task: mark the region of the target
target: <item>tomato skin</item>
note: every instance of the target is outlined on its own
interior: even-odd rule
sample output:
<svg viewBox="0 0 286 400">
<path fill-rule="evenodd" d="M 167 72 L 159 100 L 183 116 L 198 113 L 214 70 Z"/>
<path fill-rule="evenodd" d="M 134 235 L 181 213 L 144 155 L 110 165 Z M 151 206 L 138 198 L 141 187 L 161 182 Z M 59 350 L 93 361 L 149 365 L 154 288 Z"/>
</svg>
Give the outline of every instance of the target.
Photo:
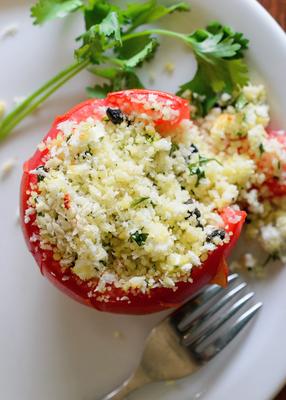
<svg viewBox="0 0 286 400">
<path fill-rule="evenodd" d="M 199 289 L 213 280 L 221 284 L 225 283 L 227 272 L 223 262 L 235 244 L 240 234 L 246 215 L 244 211 L 235 211 L 229 208 L 224 209 L 221 214 L 227 232 L 231 232 L 230 242 L 219 247 L 209 255 L 208 259 L 199 267 L 194 267 L 191 274 L 192 282 L 178 282 L 176 290 L 165 288 L 155 288 L 144 294 L 140 292 L 126 292 L 110 284 L 109 298 L 106 302 L 91 296 L 91 286 L 96 287 L 97 280 L 83 281 L 69 269 L 63 270 L 58 262 L 53 259 L 52 252 L 40 249 L 37 241 L 31 242 L 30 237 L 39 232 L 38 227 L 34 225 L 35 215 L 31 215 L 28 223 L 24 222 L 25 211 L 28 207 L 27 202 L 29 196 L 28 191 L 31 183 L 37 184 L 36 174 L 29 174 L 29 171 L 36 168 L 44 163 L 43 158 L 48 153 L 37 150 L 32 158 L 25 163 L 21 186 L 20 212 L 22 229 L 29 249 L 33 255 L 42 272 L 52 283 L 69 296 L 84 304 L 102 311 L 129 314 L 147 314 L 178 306 Z M 45 141 L 48 137 L 55 138 L 59 133 L 57 125 L 61 122 L 71 119 L 77 122 L 84 120 L 88 117 L 102 118 L 103 114 L 102 107 L 119 107 L 122 101 L 127 105 L 123 111 L 129 114 L 133 109 L 132 96 L 146 96 L 154 93 L 163 101 L 175 101 L 172 105 L 178 112 L 176 116 L 176 122 L 165 120 L 154 114 L 154 123 L 160 127 L 161 132 L 166 133 L 182 120 L 190 117 L 184 100 L 165 93 L 141 90 L 132 90 L 124 92 L 113 93 L 103 100 L 89 100 L 78 105 L 64 115 L 56 119 L 51 129 L 44 139 Z M 136 103 L 136 107 L 140 107 L 140 103 Z M 222 264 L 223 269 L 219 268 Z"/>
<path fill-rule="evenodd" d="M 278 197 L 285 196 L 286 194 L 286 184 L 281 183 L 278 179 L 273 178 L 269 178 L 266 182 L 265 184 L 267 187 L 270 193 L 270 197 Z M 286 131 L 282 130 L 269 130 L 268 133 L 270 139 L 276 139 L 282 146 L 285 151 L 286 151 Z M 283 166 L 283 170 L 286 174 L 286 165 Z"/>
<path fill-rule="evenodd" d="M 162 135 L 167 134 L 184 119 L 190 119 L 190 111 L 188 101 L 179 97 L 163 92 L 157 91 L 153 91 L 142 89 L 137 89 L 135 90 L 127 90 L 108 94 L 106 101 L 113 107 L 120 107 L 123 112 L 129 114 L 133 111 L 140 113 L 147 113 L 148 115 L 152 115 L 152 119 L 154 119 L 157 128 Z M 166 104 L 171 103 L 170 106 L 173 111 L 178 112 L 178 115 L 174 115 L 174 118 L 167 120 L 163 117 L 156 114 L 159 112 L 151 109 L 145 109 L 145 104 L 150 96 L 157 97 L 162 104 Z"/>
</svg>

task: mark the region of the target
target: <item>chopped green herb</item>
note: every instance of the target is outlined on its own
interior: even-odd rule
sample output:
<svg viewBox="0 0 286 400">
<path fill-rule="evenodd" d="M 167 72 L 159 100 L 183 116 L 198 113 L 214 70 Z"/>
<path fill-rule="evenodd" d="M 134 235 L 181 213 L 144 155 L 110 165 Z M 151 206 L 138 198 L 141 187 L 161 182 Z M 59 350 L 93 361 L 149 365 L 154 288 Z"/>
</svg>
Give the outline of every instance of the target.
<svg viewBox="0 0 286 400">
<path fill-rule="evenodd" d="M 259 149 L 261 156 L 265 151 L 265 149 L 262 142 L 261 144 L 260 142 Z"/>
<path fill-rule="evenodd" d="M 153 135 L 147 134 L 143 135 L 145 136 L 147 142 L 152 143 L 153 143 L 155 139 Z"/>
<path fill-rule="evenodd" d="M 189 164 L 189 168 L 190 170 L 196 167 L 200 167 L 205 164 L 210 163 L 208 162 L 214 161 L 220 165 L 221 167 L 222 165 L 222 163 L 216 159 L 214 158 L 208 158 L 199 155 L 199 160 L 197 162 Z"/>
<path fill-rule="evenodd" d="M 175 151 L 179 150 L 179 145 L 177 143 L 173 143 L 172 141 L 171 148 L 169 154 L 170 157 Z"/>
<path fill-rule="evenodd" d="M 281 259 L 278 251 L 276 251 L 270 254 L 269 255 L 263 264 L 263 266 L 266 266 L 269 262 L 274 261 L 280 261 Z"/>
<path fill-rule="evenodd" d="M 239 111 L 241 111 L 248 103 L 248 101 L 243 93 L 239 95 L 239 96 L 236 100 L 235 104 L 235 108 Z"/>
<path fill-rule="evenodd" d="M 198 167 L 191 167 L 191 169 L 189 165 L 190 173 L 191 176 L 195 175 L 197 176 L 197 180 L 195 186 L 196 187 L 198 187 L 201 179 L 206 178 L 205 172 L 202 168 Z"/>
<path fill-rule="evenodd" d="M 148 197 L 143 197 L 141 198 L 140 198 L 136 200 L 135 200 L 131 203 L 131 207 L 132 207 L 136 208 L 135 207 L 143 202 L 144 202 L 150 198 Z"/>
<path fill-rule="evenodd" d="M 145 243 L 147 239 L 148 235 L 149 234 L 145 233 L 142 232 L 137 231 L 130 235 L 130 240 L 136 242 L 138 246 L 143 246 Z"/>
</svg>

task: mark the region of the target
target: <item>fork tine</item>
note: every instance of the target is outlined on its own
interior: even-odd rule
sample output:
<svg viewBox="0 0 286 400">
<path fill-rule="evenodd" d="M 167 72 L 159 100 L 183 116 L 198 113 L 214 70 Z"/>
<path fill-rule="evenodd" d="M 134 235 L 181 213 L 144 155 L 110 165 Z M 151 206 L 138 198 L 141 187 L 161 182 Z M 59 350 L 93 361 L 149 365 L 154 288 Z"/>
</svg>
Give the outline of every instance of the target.
<svg viewBox="0 0 286 400">
<path fill-rule="evenodd" d="M 186 346 L 197 346 L 203 342 L 203 341 L 209 337 L 224 324 L 240 310 L 254 295 L 254 292 L 252 292 L 247 294 L 240 299 L 232 305 L 226 314 L 222 315 L 213 322 L 212 322 L 210 326 L 205 328 L 203 331 L 197 333 L 197 334 L 192 331 L 189 332 L 184 335 L 182 340 L 182 344 Z"/>
<path fill-rule="evenodd" d="M 201 307 L 219 293 L 224 291 L 225 289 L 221 287 L 216 285 L 212 285 L 207 288 L 201 292 L 200 292 L 188 302 L 181 307 L 172 314 L 171 318 L 173 323 L 178 331 L 181 332 L 185 331 L 187 329 L 186 324 L 186 316 L 191 315 L 195 311 L 199 310 Z M 239 275 L 235 273 L 228 276 L 228 283 L 231 284 L 238 279 Z"/>
<path fill-rule="evenodd" d="M 236 321 L 228 331 L 215 339 L 204 348 L 201 350 L 194 350 L 193 354 L 197 359 L 199 361 L 203 363 L 209 361 L 219 353 L 226 345 L 230 343 L 255 315 L 259 310 L 262 306 L 262 302 L 259 302 L 254 305 L 237 319 Z"/>
<path fill-rule="evenodd" d="M 202 325 L 204 321 L 205 321 L 217 312 L 235 296 L 247 286 L 247 285 L 244 281 L 237 286 L 228 292 L 215 303 L 212 306 L 211 305 L 205 313 L 204 311 L 195 318 L 194 319 L 191 313 L 186 314 L 182 320 L 179 325 L 179 331 L 184 332 L 188 330 L 197 328 Z"/>
</svg>

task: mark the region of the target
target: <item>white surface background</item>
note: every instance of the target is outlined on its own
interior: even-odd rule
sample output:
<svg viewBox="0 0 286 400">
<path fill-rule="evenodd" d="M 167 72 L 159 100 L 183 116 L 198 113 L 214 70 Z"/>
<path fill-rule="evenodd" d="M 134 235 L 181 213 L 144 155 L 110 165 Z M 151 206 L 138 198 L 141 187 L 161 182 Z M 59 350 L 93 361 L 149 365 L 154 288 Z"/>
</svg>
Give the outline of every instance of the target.
<svg viewBox="0 0 286 400">
<path fill-rule="evenodd" d="M 33 152 L 36 145 L 47 131 L 53 118 L 85 98 L 84 88 L 92 78 L 86 73 L 82 73 L 46 103 L 44 107 L 18 129 L 13 137 L 0 145 L 0 164 L 10 157 L 17 157 L 17 166 L 9 178 L 0 182 L 0 322 L 0 398 L 4 400 L 89 400 L 96 399 L 122 381 L 136 364 L 146 336 L 151 326 L 163 316 L 159 314 L 141 317 L 132 317 L 103 314 L 76 303 L 63 295 L 42 278 L 32 258 L 26 249 L 17 221 L 18 196 L 22 162 Z M 286 349 L 285 342 L 286 316 L 286 270 L 277 268 L 266 282 L 250 283 L 257 292 L 257 297 L 264 301 L 264 307 L 254 325 L 249 329 L 221 355 L 197 374 L 172 386 L 158 384 L 138 392 L 132 399 L 192 400 L 201 396 L 206 400 L 268 400 L 286 377 Z M 18 23 L 19 31 L 15 37 L 0 40 L 0 99 L 6 99 L 10 105 L 14 96 L 26 95 L 72 61 L 73 39 L 82 28 L 74 16 L 67 22 L 59 21 L 49 24 L 43 28 L 33 27 L 29 18 L 28 6 L 31 2 L 23 0 L 0 0 L 0 31 L 8 25 Z M 170 27 L 187 31 L 215 18 L 245 33 L 251 40 L 250 60 L 254 69 L 258 71 L 267 85 L 273 110 L 274 125 L 286 128 L 285 70 L 286 64 L 286 42 L 284 34 L 259 5 L 254 0 L 192 0 L 192 14 L 171 17 L 168 23 Z M 161 54 L 151 68 L 161 78 L 152 86 L 169 91 L 175 89 L 179 83 L 189 79 L 194 67 L 187 52 L 176 42 L 169 40 L 167 46 L 162 45 Z M 177 66 L 174 79 L 163 73 L 163 66 L 166 61 L 174 62 Z M 123 333 L 122 339 L 114 339 L 113 334 L 116 329 Z"/>
</svg>

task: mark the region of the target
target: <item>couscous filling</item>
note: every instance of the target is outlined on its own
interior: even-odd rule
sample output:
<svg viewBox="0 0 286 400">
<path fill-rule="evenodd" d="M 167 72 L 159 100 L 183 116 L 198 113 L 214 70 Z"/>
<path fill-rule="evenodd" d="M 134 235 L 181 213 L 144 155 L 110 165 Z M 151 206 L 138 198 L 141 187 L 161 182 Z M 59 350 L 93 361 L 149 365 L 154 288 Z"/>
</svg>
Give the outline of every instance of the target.
<svg viewBox="0 0 286 400">
<path fill-rule="evenodd" d="M 41 249 L 53 251 L 54 259 L 60 262 L 63 269 L 69 268 L 83 280 L 98 278 L 98 291 L 104 292 L 107 282 L 124 289 L 138 288 L 144 292 L 150 288 L 159 287 L 175 288 L 177 282 L 191 280 L 191 271 L 202 264 L 213 250 L 229 241 L 230 237 L 219 214 L 224 207 L 230 207 L 247 209 L 249 214 L 249 233 L 258 239 L 268 253 L 283 256 L 283 243 L 286 238 L 286 213 L 284 205 L 273 213 L 266 183 L 270 175 L 279 180 L 284 180 L 282 165 L 286 165 L 286 154 L 278 140 L 269 137 L 265 129 L 269 123 L 268 109 L 263 86 L 246 86 L 235 105 L 214 108 L 205 118 L 195 122 L 184 120 L 172 135 L 163 137 L 159 134 L 153 121 L 145 114 L 139 114 L 128 117 L 119 109 L 106 109 L 102 121 L 89 118 L 80 124 L 70 119 L 58 125 L 60 133 L 55 139 L 49 139 L 41 145 L 41 150 L 48 149 L 48 157 L 43 165 L 29 173 L 37 175 L 38 185 L 32 185 L 25 220 L 29 223 L 31 213 L 36 215 L 35 223 L 39 229 L 39 234 L 31 237 L 30 241 L 39 241 Z M 273 240 L 273 229 L 280 240 Z M 168 119 L 168 111 L 166 106 L 164 112 Z M 268 236 L 272 228 L 272 241 Z"/>
</svg>

